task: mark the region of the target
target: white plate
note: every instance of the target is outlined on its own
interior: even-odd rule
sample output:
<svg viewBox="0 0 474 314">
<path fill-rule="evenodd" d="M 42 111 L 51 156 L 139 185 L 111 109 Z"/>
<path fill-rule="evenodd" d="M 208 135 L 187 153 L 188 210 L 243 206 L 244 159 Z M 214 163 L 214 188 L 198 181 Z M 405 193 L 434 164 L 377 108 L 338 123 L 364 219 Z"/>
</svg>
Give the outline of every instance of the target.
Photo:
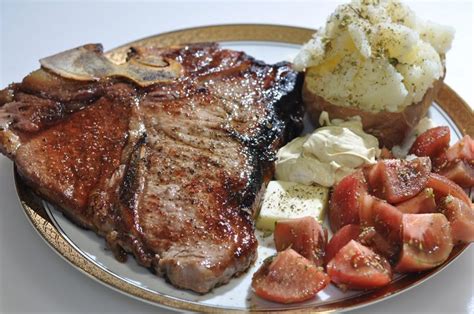
<svg viewBox="0 0 474 314">
<path fill-rule="evenodd" d="M 257 262 L 244 275 L 233 279 L 227 284 L 215 289 L 210 293 L 203 295 L 175 288 L 162 278 L 155 276 L 148 270 L 138 265 L 132 257 L 125 263 L 117 262 L 111 252 L 106 249 L 105 241 L 94 233 L 80 228 L 73 224 L 49 203 L 42 201 L 42 206 L 49 218 L 39 216 L 31 212 L 31 196 L 26 197 L 25 188 L 20 181 L 18 189 L 23 205 L 34 225 L 49 244 L 74 265 L 104 283 L 128 294 L 156 304 L 201 311 L 224 310 L 277 310 L 310 308 L 314 310 L 343 309 L 358 307 L 381 300 L 407 290 L 433 275 L 443 268 L 465 249 L 465 246 L 457 248 L 448 262 L 437 269 L 420 275 L 401 277 L 388 287 L 374 292 L 361 292 L 351 291 L 344 293 L 331 284 L 312 300 L 292 305 L 283 305 L 262 300 L 253 294 L 250 287 L 252 275 L 265 258 L 275 253 L 272 236 L 264 238 L 261 233 L 256 231 L 259 242 Z M 296 53 L 301 45 L 266 41 L 221 41 L 223 47 L 242 51 L 268 63 L 275 63 L 282 60 L 290 60 Z M 438 125 L 448 125 L 451 130 L 451 143 L 455 142 L 462 137 L 462 133 L 447 113 L 436 103 L 429 109 L 429 116 Z M 49 224 L 48 219 L 54 226 L 46 231 L 37 219 L 46 218 L 44 223 Z M 56 232 L 62 237 L 51 237 L 47 235 Z M 306 132 L 311 127 L 306 122 Z"/>
</svg>

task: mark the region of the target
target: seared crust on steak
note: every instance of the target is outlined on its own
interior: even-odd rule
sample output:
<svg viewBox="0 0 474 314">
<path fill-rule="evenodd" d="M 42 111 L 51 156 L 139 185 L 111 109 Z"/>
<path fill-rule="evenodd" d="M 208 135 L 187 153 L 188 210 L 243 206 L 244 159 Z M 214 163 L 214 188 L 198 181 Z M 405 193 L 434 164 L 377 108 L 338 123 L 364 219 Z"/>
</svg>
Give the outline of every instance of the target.
<svg viewBox="0 0 474 314">
<path fill-rule="evenodd" d="M 255 60 L 242 52 L 221 49 L 218 45 L 210 43 L 166 48 L 146 47 L 132 48 L 126 65 L 111 66 L 103 57 L 99 46 L 89 45 L 73 50 L 75 59 L 93 61 L 95 53 L 100 55 L 100 66 L 107 65 L 108 73 L 120 73 L 120 76 L 102 75 L 102 69 L 89 69 L 81 72 L 80 81 L 70 68 L 57 69 L 53 66 L 77 66 L 68 52 L 60 54 L 61 60 L 47 58 L 45 64 L 53 68 L 37 70 L 18 83 L 0 92 L 0 150 L 16 162 L 19 173 L 34 190 L 61 208 L 73 221 L 100 234 L 119 260 L 125 260 L 127 252 L 133 254 L 139 264 L 152 269 L 178 287 L 204 293 L 246 270 L 256 258 L 257 241 L 255 237 L 253 216 L 259 204 L 259 195 L 273 174 L 272 161 L 278 148 L 299 133 L 302 127 L 301 78 L 287 63 L 269 65 Z M 179 74 L 178 78 L 164 79 L 155 68 L 172 66 L 173 75 Z M 155 82 L 139 67 L 153 67 Z M 123 69 L 129 69 L 133 63 L 134 78 L 129 80 Z"/>
</svg>

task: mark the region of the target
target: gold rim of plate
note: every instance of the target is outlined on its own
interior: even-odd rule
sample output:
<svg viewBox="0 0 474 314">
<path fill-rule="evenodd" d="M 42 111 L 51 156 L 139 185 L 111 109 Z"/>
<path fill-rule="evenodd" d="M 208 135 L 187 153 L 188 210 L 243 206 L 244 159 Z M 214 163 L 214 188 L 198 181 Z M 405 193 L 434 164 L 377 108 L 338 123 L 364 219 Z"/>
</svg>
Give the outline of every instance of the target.
<svg viewBox="0 0 474 314">
<path fill-rule="evenodd" d="M 28 188 L 15 171 L 15 183 L 22 207 L 34 227 L 48 244 L 62 257 L 84 273 L 104 284 L 121 292 L 150 303 L 172 308 L 202 312 L 222 312 L 226 308 L 203 305 L 150 291 L 131 284 L 106 271 L 86 258 L 63 237 L 50 220 L 39 198 Z M 130 46 L 150 45 L 159 46 L 165 46 L 189 43 L 217 41 L 252 41 L 275 42 L 289 44 L 302 44 L 310 39 L 315 30 L 311 29 L 280 25 L 252 24 L 231 24 L 199 27 L 173 31 L 149 37 L 129 43 L 107 52 L 107 56 L 115 62 L 122 63 Z M 448 260 L 442 265 L 429 271 L 405 276 L 385 287 L 372 292 L 318 306 L 304 304 L 299 308 L 316 312 L 328 312 L 346 310 L 368 305 L 402 292 L 417 285 L 431 277 L 443 269 L 464 251 L 468 245 L 461 245 L 455 247 Z M 436 102 L 449 116 L 463 134 L 474 136 L 473 112 L 467 104 L 448 85 L 444 84 L 439 92 Z M 269 311 L 269 309 L 253 309 L 249 308 L 244 311 Z M 239 310 L 229 309 L 225 312 L 239 312 Z M 281 311 L 278 309 L 270 309 L 270 311 Z"/>
</svg>

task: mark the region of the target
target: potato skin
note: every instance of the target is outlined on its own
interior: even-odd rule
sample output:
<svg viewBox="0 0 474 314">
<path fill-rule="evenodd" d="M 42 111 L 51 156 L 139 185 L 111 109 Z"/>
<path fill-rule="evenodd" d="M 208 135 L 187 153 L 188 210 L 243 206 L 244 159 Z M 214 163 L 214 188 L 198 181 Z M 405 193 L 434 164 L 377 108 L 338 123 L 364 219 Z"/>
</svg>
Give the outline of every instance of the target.
<svg viewBox="0 0 474 314">
<path fill-rule="evenodd" d="M 318 125 L 319 117 L 322 111 L 327 111 L 331 120 L 336 118 L 345 119 L 357 115 L 361 117 L 364 131 L 377 137 L 381 147 L 391 148 L 395 145 L 400 144 L 412 128 L 416 126 L 421 119 L 425 116 L 443 83 L 444 76 L 433 83 L 433 87 L 429 88 L 420 102 L 408 106 L 401 112 L 390 112 L 386 111 L 374 112 L 365 111 L 358 108 L 343 107 L 332 104 L 314 93 L 309 89 L 305 80 L 303 87 L 302 95 L 305 106 L 311 120 L 316 125 Z"/>
</svg>

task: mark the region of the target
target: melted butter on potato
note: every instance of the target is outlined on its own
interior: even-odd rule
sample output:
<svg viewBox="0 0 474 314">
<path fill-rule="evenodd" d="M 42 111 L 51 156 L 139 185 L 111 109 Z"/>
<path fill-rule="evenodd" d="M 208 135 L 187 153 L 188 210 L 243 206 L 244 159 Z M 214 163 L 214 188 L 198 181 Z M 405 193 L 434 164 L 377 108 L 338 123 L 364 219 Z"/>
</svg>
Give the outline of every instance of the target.
<svg viewBox="0 0 474 314">
<path fill-rule="evenodd" d="M 380 154 L 379 145 L 377 138 L 363 131 L 359 116 L 346 121 L 337 119 L 330 121 L 327 112 L 322 112 L 319 123 L 326 126 L 316 129 L 313 133 L 295 139 L 280 149 L 277 154 L 277 159 L 275 163 L 275 176 L 277 180 L 296 182 L 307 185 L 319 185 L 330 187 L 352 172 L 357 168 L 365 164 L 375 163 L 375 159 Z"/>
<path fill-rule="evenodd" d="M 377 112 L 381 111 L 400 112 L 407 106 L 420 101 L 435 81 L 444 75 L 444 67 L 442 57 L 450 48 L 454 33 L 452 28 L 421 20 L 405 5 L 398 1 L 377 1 L 355 0 L 350 3 L 339 6 L 329 18 L 325 26 L 318 31 L 309 42 L 305 44 L 294 60 L 295 68 L 299 70 L 306 69 L 306 83 L 309 89 L 334 105 L 355 107 L 368 111 Z"/>
</svg>

